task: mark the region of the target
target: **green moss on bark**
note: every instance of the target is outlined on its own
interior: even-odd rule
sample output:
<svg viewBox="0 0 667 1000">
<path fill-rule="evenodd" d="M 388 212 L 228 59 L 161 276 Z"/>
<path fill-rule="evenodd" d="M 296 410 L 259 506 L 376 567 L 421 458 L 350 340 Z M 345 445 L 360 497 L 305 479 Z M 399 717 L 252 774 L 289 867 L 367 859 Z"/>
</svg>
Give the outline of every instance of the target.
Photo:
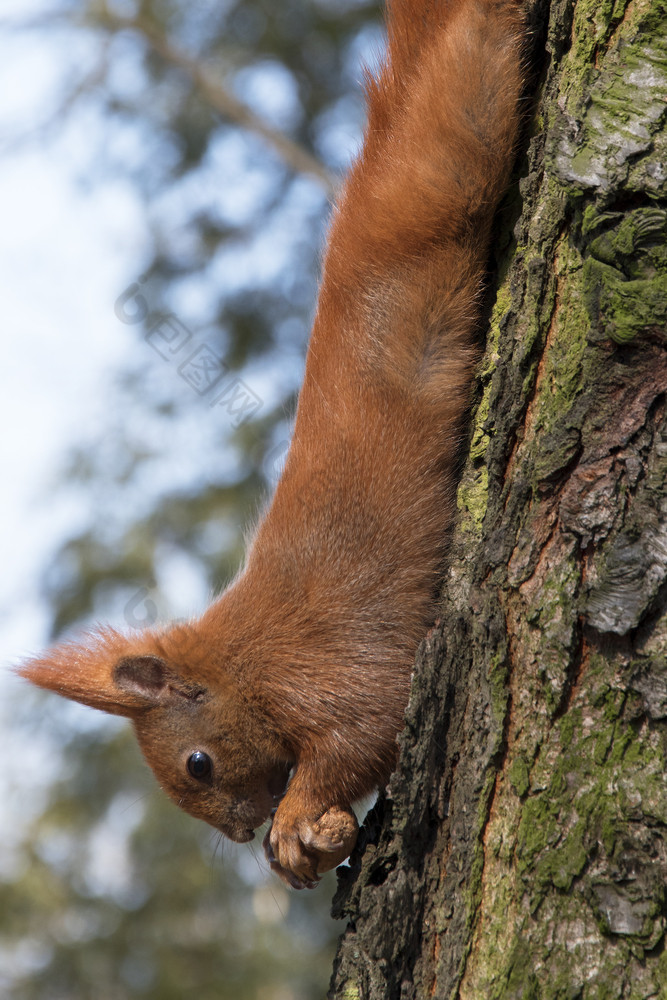
<svg viewBox="0 0 667 1000">
<path fill-rule="evenodd" d="M 480 368 L 479 377 L 482 392 L 479 404 L 474 414 L 469 457 L 466 469 L 462 477 L 457 496 L 458 509 L 461 517 L 460 524 L 462 530 L 480 533 L 486 510 L 488 483 L 488 470 L 485 462 L 489 439 L 489 429 L 487 425 L 490 407 L 492 377 L 498 361 L 497 347 L 503 322 L 507 317 L 511 304 L 511 297 L 508 280 L 506 279 L 498 290 L 490 321 L 487 348 Z"/>
</svg>

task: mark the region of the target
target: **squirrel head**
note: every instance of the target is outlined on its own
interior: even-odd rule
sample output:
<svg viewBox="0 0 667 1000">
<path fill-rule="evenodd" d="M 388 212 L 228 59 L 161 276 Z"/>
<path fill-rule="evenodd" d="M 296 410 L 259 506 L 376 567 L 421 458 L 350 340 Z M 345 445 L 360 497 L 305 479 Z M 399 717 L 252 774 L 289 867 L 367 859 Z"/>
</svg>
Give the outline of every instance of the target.
<svg viewBox="0 0 667 1000">
<path fill-rule="evenodd" d="M 218 661 L 222 653 L 211 654 L 211 645 L 201 641 L 195 625 L 176 625 L 160 635 L 146 631 L 130 638 L 109 628 L 88 633 L 83 641 L 63 643 L 40 657 L 24 662 L 17 672 L 36 685 L 105 712 L 128 717 L 132 721 L 141 750 L 163 789 L 186 812 L 211 824 L 233 841 L 246 842 L 254 837 L 253 831 L 267 820 L 284 792 L 293 762 L 289 752 L 265 723 L 261 704 L 253 704 L 248 690 L 242 697 L 231 673 Z"/>
</svg>

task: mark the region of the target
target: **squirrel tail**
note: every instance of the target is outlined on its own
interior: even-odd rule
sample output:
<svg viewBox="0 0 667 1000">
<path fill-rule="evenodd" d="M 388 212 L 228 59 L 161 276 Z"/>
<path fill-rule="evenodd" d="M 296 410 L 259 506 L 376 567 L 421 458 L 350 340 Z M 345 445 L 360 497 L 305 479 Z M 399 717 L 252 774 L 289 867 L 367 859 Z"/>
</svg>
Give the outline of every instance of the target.
<svg viewBox="0 0 667 1000">
<path fill-rule="evenodd" d="M 470 335 L 476 324 L 492 219 L 512 167 L 520 119 L 519 100 L 523 84 L 524 5 L 514 0 L 410 0 L 392 0 L 388 8 L 388 56 L 377 79 L 367 77 L 368 121 L 362 153 L 352 171 L 333 219 L 319 311 L 327 326 L 340 321 L 340 303 L 355 300 L 355 310 L 370 317 L 358 337 L 357 350 L 362 368 L 421 391 L 433 400 L 458 388 L 464 394 L 478 353 Z"/>
</svg>

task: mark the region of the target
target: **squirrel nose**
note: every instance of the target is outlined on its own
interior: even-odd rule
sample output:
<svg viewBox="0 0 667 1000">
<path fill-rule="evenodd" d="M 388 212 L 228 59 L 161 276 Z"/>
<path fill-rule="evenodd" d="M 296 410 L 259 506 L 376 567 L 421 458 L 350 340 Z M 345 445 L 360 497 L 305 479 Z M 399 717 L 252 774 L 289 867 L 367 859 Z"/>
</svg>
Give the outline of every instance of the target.
<svg viewBox="0 0 667 1000">
<path fill-rule="evenodd" d="M 235 843 L 247 843 L 255 838 L 255 832 L 250 828 L 240 828 L 232 829 L 221 825 L 217 827 L 222 834 Z"/>
</svg>

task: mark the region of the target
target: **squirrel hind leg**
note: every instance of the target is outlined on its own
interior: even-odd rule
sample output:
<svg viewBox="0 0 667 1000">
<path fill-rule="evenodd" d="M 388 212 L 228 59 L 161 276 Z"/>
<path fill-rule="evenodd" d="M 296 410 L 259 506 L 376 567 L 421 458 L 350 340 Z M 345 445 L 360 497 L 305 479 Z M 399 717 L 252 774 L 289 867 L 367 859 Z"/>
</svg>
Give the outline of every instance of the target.
<svg viewBox="0 0 667 1000">
<path fill-rule="evenodd" d="M 483 289 L 480 266 L 470 267 L 470 254 L 450 254 L 448 259 L 433 258 L 414 262 L 406 273 L 367 292 L 368 319 L 355 346 L 359 370 L 363 372 L 368 382 L 382 385 L 399 395 L 407 394 L 413 401 L 436 402 L 468 395 L 471 379 L 482 350 L 483 338 L 470 335 L 477 322 Z"/>
</svg>

